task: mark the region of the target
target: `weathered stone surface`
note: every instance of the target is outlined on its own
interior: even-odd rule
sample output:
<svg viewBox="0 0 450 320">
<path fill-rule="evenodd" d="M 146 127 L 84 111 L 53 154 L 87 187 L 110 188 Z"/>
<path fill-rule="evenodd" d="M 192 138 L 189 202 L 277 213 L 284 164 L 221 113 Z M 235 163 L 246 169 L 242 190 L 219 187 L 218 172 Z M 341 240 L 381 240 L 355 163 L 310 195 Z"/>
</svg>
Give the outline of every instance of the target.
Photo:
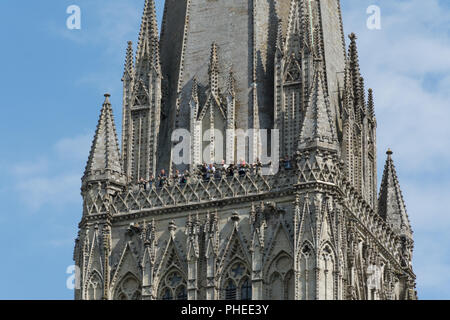
<svg viewBox="0 0 450 320">
<path fill-rule="evenodd" d="M 153 0 L 146 1 L 136 61 L 130 43 L 125 64 L 122 152 L 120 157 L 111 106 L 106 96 L 82 185 L 83 215 L 73 257 L 81 272 L 81 288 L 75 292 L 76 299 L 369 299 L 416 299 L 415 278 L 412 267 L 413 237 L 392 158 L 389 150 L 378 201 L 376 166 L 376 123 L 373 91 L 369 90 L 368 101 L 360 71 L 355 34 L 350 35 L 349 53 L 346 57 L 339 0 L 166 0 L 162 36 L 158 39 Z M 218 172 L 207 176 L 195 172 L 196 165 L 202 163 L 203 149 L 217 140 L 201 141 L 206 129 L 226 130 L 235 128 L 274 128 L 280 130 L 280 154 L 287 159 L 270 175 L 263 175 L 260 167 L 247 168 L 244 172 Z M 172 176 L 146 184 L 137 184 L 138 178 L 148 179 L 162 168 L 171 169 L 171 132 L 176 127 L 191 130 L 192 160 L 185 182 Z M 228 135 L 223 150 L 230 163 L 239 145 Z M 257 136 L 247 147 L 247 155 L 259 155 Z M 218 160 L 213 147 L 208 155 Z"/>
</svg>

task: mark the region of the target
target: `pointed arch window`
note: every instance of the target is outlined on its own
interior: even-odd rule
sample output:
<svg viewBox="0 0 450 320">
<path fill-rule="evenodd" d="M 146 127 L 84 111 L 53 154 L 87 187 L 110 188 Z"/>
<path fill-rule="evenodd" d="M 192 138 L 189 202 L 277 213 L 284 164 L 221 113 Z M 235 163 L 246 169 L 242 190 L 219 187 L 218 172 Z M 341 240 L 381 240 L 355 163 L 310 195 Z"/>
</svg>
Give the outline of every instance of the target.
<svg viewBox="0 0 450 320">
<path fill-rule="evenodd" d="M 225 299 L 228 300 L 236 300 L 237 296 L 237 288 L 233 280 L 231 279 L 229 279 L 226 286 L 225 291 Z"/>
<path fill-rule="evenodd" d="M 140 282 L 134 275 L 130 273 L 125 276 L 120 282 L 116 290 L 116 300 L 140 300 L 141 298 L 141 287 Z"/>
<path fill-rule="evenodd" d="M 241 286 L 241 300 L 252 300 L 252 288 L 251 283 L 248 277 L 246 277 L 243 282 Z"/>
<path fill-rule="evenodd" d="M 171 292 L 170 288 L 165 288 L 164 290 L 163 288 L 161 300 L 173 300 L 172 291 Z"/>
<path fill-rule="evenodd" d="M 315 289 L 316 291 L 315 282 L 315 254 L 310 243 L 305 243 L 302 248 L 300 255 L 299 276 L 300 274 L 299 281 L 299 298 L 302 300 L 311 300 L 315 298 Z"/>
<path fill-rule="evenodd" d="M 177 300 L 187 300 L 187 291 L 186 286 L 182 285 L 180 285 L 177 290 L 176 296 Z"/>
<path fill-rule="evenodd" d="M 232 264 L 227 270 L 225 279 L 223 287 L 224 288 L 223 292 L 225 300 L 252 300 L 252 285 L 250 279 L 250 274 L 248 268 L 243 262 L 239 261 Z"/>
<path fill-rule="evenodd" d="M 102 299 L 103 293 L 103 283 L 101 278 L 97 272 L 94 272 L 90 279 L 89 280 L 88 284 L 87 297 L 88 300 L 98 300 Z"/>
<path fill-rule="evenodd" d="M 320 283 L 320 289 L 319 300 L 333 300 L 335 297 L 335 288 L 334 283 L 335 271 L 335 267 L 334 262 L 335 260 L 333 252 L 330 246 L 327 243 L 323 248 L 321 253 L 319 257 L 319 276 L 322 280 Z"/>
<path fill-rule="evenodd" d="M 293 290 L 294 286 L 293 267 L 293 260 L 291 256 L 284 252 L 278 255 L 273 261 L 270 266 L 267 272 L 268 276 L 267 289 L 267 294 L 269 299 L 274 300 L 292 300 L 295 298 L 294 295 L 295 290 Z"/>
<path fill-rule="evenodd" d="M 159 299 L 162 300 L 187 300 L 187 288 L 186 281 L 183 275 L 177 269 L 173 269 L 166 274 L 163 278 L 161 283 L 162 289 L 160 290 Z"/>
</svg>

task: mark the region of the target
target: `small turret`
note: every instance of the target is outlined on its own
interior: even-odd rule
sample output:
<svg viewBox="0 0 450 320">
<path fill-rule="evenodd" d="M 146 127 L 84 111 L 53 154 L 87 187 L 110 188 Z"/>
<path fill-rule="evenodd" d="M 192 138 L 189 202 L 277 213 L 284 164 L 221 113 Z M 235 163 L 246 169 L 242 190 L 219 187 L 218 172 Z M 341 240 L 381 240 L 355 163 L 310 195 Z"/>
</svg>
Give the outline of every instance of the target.
<svg viewBox="0 0 450 320">
<path fill-rule="evenodd" d="M 339 147 L 336 130 L 333 119 L 329 100 L 325 90 L 322 60 L 319 58 L 315 58 L 315 70 L 308 102 L 305 109 L 302 127 L 300 132 L 299 145 L 299 150 L 315 147 L 319 147 L 338 151 Z"/>
<path fill-rule="evenodd" d="M 157 167 L 157 154 L 159 138 L 162 96 L 162 76 L 160 62 L 159 36 L 155 4 L 155 0 L 146 0 L 142 20 L 134 67 L 133 66 L 133 54 L 132 43 L 128 44 L 124 75 L 123 128 L 123 157 L 122 161 L 124 171 L 130 180 L 136 181 L 142 178 L 149 179 L 151 175 L 156 175 Z"/>
<path fill-rule="evenodd" d="M 392 226 L 395 232 L 400 236 L 405 236 L 410 239 L 412 239 L 412 231 L 406 209 L 395 168 L 392 157 L 393 152 L 389 149 L 387 152 L 387 158 L 383 175 L 378 202 L 378 212 L 383 219 Z"/>
<path fill-rule="evenodd" d="M 105 94 L 105 100 L 103 104 L 97 128 L 84 174 L 82 180 L 84 188 L 89 182 L 109 182 L 114 184 L 123 185 L 126 183 L 123 173 L 120 158 L 120 153 L 115 124 L 109 94 Z"/>
<path fill-rule="evenodd" d="M 359 61 L 358 51 L 356 42 L 357 36 L 353 33 L 349 34 L 350 43 L 348 55 L 350 72 L 351 78 L 352 76 L 353 91 L 355 99 L 355 105 L 363 106 L 365 101 L 361 101 L 362 96 L 361 91 L 362 90 L 361 85 L 362 85 Z"/>
<path fill-rule="evenodd" d="M 373 121 L 375 121 L 375 111 L 374 102 L 373 91 L 374 90 L 370 89 L 368 91 L 368 96 L 367 111 L 369 118 Z"/>
</svg>

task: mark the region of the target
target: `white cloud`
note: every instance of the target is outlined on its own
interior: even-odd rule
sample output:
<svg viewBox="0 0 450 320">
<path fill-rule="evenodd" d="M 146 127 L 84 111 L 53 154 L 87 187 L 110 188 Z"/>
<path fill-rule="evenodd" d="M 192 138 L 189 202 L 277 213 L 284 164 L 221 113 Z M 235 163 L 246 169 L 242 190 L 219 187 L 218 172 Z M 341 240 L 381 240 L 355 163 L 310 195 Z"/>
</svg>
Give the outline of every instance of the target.
<svg viewBox="0 0 450 320">
<path fill-rule="evenodd" d="M 25 177 L 46 171 L 48 168 L 48 160 L 42 157 L 32 162 L 29 162 L 17 164 L 12 167 L 12 173 L 17 176 L 21 177 Z"/>
<path fill-rule="evenodd" d="M 83 134 L 72 138 L 64 138 L 58 141 L 55 145 L 55 149 L 57 153 L 61 158 L 65 159 L 69 159 L 82 160 L 84 161 L 88 158 L 89 152 L 93 137 L 92 133 L 87 134 Z"/>
<path fill-rule="evenodd" d="M 81 10 L 81 30 L 69 30 L 65 24 L 49 24 L 47 29 L 52 33 L 81 45 L 90 45 L 107 44 L 103 48 L 102 53 L 115 53 L 117 46 L 123 45 L 129 36 L 135 37 L 135 29 L 139 22 L 143 2 L 138 0 L 129 1 L 117 0 L 109 0 L 106 6 L 103 1 L 80 1 L 79 6 Z"/>
<path fill-rule="evenodd" d="M 71 204 L 75 204 L 79 205 L 81 199 L 76 190 L 80 188 L 80 174 L 62 174 L 53 177 L 39 176 L 22 179 L 16 184 L 16 189 L 20 194 L 21 198 L 24 202 L 31 210 L 36 211 L 46 205 L 50 205 L 61 209 L 66 205 Z"/>
<path fill-rule="evenodd" d="M 38 157 L 34 162 L 26 162 L 17 164 L 10 169 L 13 176 L 13 187 L 22 202 L 33 212 L 39 211 L 46 206 L 50 206 L 58 210 L 62 209 L 68 205 L 80 205 L 81 201 L 80 190 L 82 170 L 87 159 L 92 138 L 92 134 L 82 134 L 72 138 L 63 138 L 56 142 L 49 153 L 43 156 Z"/>
</svg>

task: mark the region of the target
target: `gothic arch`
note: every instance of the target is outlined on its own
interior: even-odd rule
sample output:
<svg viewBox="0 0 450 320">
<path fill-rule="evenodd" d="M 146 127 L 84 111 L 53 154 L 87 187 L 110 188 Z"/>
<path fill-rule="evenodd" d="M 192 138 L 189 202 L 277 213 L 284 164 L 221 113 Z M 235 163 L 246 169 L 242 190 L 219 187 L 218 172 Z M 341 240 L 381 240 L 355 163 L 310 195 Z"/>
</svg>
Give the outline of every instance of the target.
<svg viewBox="0 0 450 320">
<path fill-rule="evenodd" d="M 220 296 L 222 300 L 252 300 L 252 288 L 251 279 L 250 268 L 249 264 L 239 257 L 234 257 L 228 264 L 224 269 L 225 271 L 222 275 L 220 282 L 222 290 L 221 291 Z"/>
<path fill-rule="evenodd" d="M 167 270 L 177 269 L 181 274 L 184 279 L 187 279 L 185 270 L 187 270 L 186 259 L 180 254 L 180 250 L 176 244 L 175 240 L 173 235 L 171 235 L 168 241 L 165 249 L 157 264 L 155 275 L 154 282 L 155 287 L 159 287 L 161 281 L 163 281 L 165 276 L 167 276 Z"/>
<path fill-rule="evenodd" d="M 131 272 L 127 272 L 121 279 L 118 283 L 115 289 L 114 300 L 140 300 L 142 291 L 140 282 L 138 278 Z"/>
<path fill-rule="evenodd" d="M 318 298 L 321 300 L 334 300 L 336 297 L 336 270 L 337 272 L 336 263 L 336 255 L 332 245 L 328 242 L 325 242 L 322 246 L 319 252 L 318 261 L 319 277 L 320 293 Z"/>
<path fill-rule="evenodd" d="M 290 270 L 285 277 L 285 296 L 286 300 L 295 300 L 295 272 L 292 270 Z"/>
<path fill-rule="evenodd" d="M 186 276 L 183 271 L 176 266 L 172 266 L 161 278 L 158 285 L 157 296 L 158 300 L 187 300 L 187 285 Z"/>
<path fill-rule="evenodd" d="M 97 270 L 93 270 L 90 275 L 87 282 L 86 283 L 86 299 L 89 300 L 101 300 L 103 297 L 103 279 L 99 272 Z"/>
<path fill-rule="evenodd" d="M 130 244 L 127 242 L 122 252 L 122 254 L 118 264 L 116 270 L 113 275 L 110 287 L 115 289 L 117 282 L 118 284 L 119 279 L 123 279 L 125 275 L 131 272 L 134 276 L 135 275 L 141 274 L 139 266 L 138 259 L 134 254 L 131 249 Z"/>
<path fill-rule="evenodd" d="M 314 247 L 311 242 L 305 241 L 302 246 L 298 258 L 298 264 L 297 269 L 299 270 L 298 287 L 298 294 L 297 299 L 302 300 L 314 300 L 316 296 L 316 256 L 314 249 Z"/>
<path fill-rule="evenodd" d="M 270 277 L 268 285 L 268 295 L 270 300 L 283 300 L 284 296 L 283 280 L 281 276 L 278 272 L 275 271 Z"/>
<path fill-rule="evenodd" d="M 274 258 L 278 256 L 283 252 L 290 257 L 292 257 L 293 248 L 292 245 L 292 241 L 286 226 L 282 221 L 278 221 L 274 229 L 273 236 L 270 241 L 267 247 L 267 252 L 264 259 L 264 264 L 269 266 L 274 262 Z M 266 273 L 268 269 L 267 267 Z"/>
<path fill-rule="evenodd" d="M 293 275 L 294 266 L 294 262 L 292 256 L 285 251 L 280 251 L 277 256 L 273 259 L 266 270 L 265 274 L 268 281 L 266 284 L 266 295 L 268 299 L 275 300 L 293 300 L 295 297 L 291 294 L 296 290 L 292 291 L 292 288 L 295 287 L 295 278 Z"/>
<path fill-rule="evenodd" d="M 250 265 L 249 248 L 245 244 L 237 225 L 236 224 L 232 226 L 232 230 L 228 237 L 228 241 L 219 254 L 221 258 L 218 269 L 217 270 L 218 274 L 224 274 L 227 269 L 230 265 L 235 259 L 240 259 L 246 265 Z"/>
</svg>

